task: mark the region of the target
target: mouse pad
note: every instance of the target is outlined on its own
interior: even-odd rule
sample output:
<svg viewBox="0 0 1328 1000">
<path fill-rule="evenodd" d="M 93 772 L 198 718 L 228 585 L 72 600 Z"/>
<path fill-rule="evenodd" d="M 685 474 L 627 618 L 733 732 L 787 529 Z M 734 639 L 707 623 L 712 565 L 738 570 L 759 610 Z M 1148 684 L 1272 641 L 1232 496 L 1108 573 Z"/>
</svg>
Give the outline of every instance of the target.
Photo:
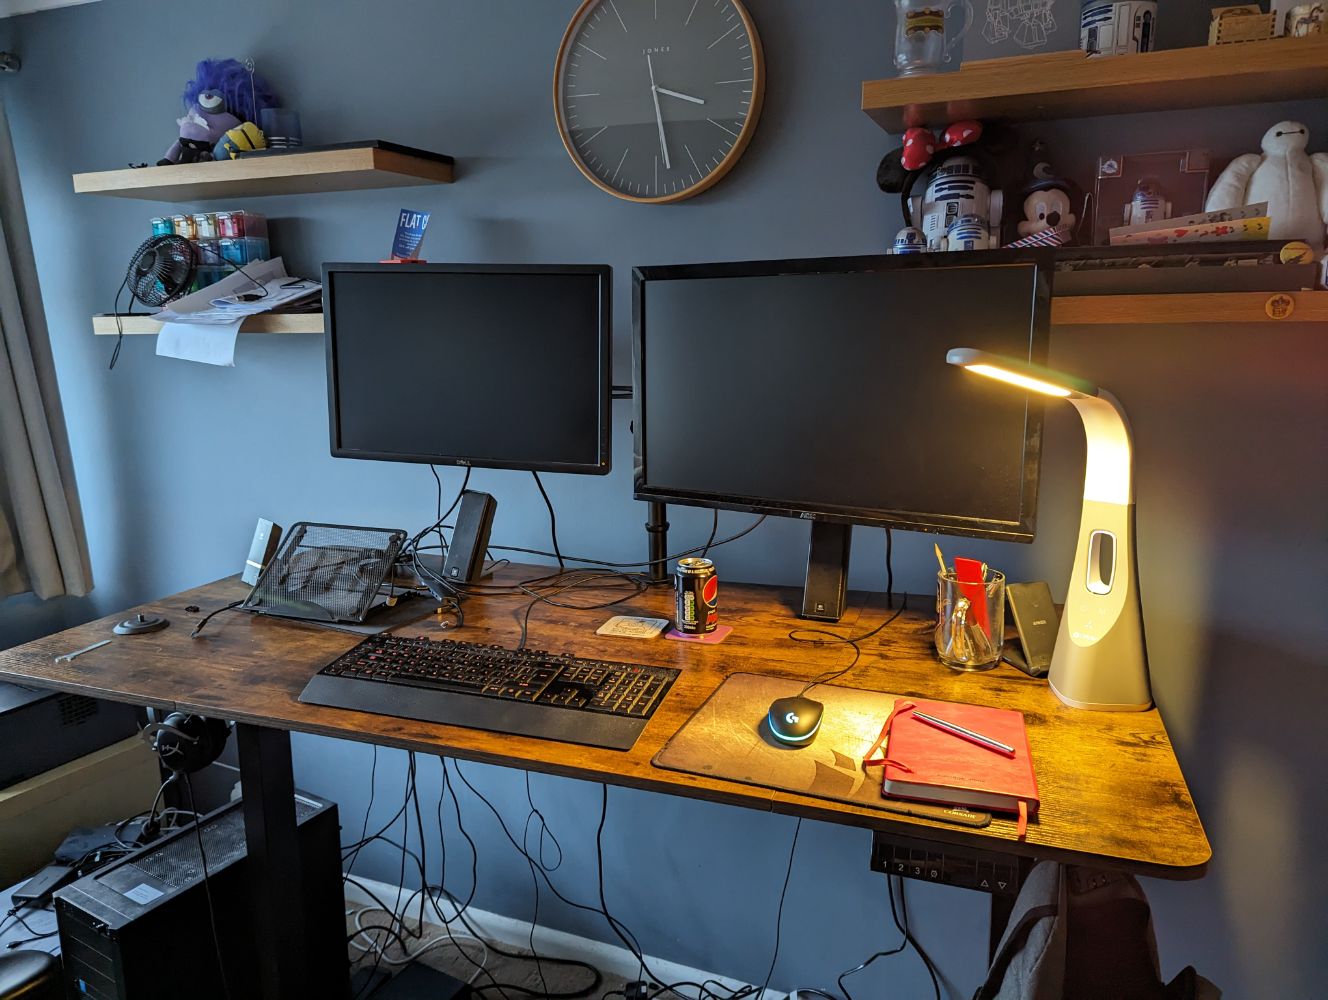
<svg viewBox="0 0 1328 1000">
<path fill-rule="evenodd" d="M 790 747 L 776 742 L 764 722 L 773 700 L 799 695 L 806 683 L 801 681 L 740 672 L 727 679 L 653 758 L 652 763 L 660 768 L 839 801 L 888 812 L 898 812 L 899 806 L 882 800 L 880 769 L 863 770 L 860 762 L 875 741 L 895 702 L 894 695 L 824 684 L 808 690 L 807 696 L 825 704 L 823 719 L 814 742 L 805 747 Z M 918 804 L 921 811 L 941 811 L 944 807 Z"/>
</svg>

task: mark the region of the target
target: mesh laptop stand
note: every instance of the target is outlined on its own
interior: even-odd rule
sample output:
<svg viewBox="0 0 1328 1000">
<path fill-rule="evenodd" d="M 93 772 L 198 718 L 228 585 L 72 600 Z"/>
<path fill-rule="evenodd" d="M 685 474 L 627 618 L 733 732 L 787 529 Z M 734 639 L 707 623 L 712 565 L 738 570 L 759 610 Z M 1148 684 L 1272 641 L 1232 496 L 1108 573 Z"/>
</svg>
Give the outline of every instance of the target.
<svg viewBox="0 0 1328 1000">
<path fill-rule="evenodd" d="M 362 623 L 407 539 L 405 533 L 399 530 L 301 522 L 293 525 L 241 608 L 263 614 L 314 621 Z"/>
</svg>

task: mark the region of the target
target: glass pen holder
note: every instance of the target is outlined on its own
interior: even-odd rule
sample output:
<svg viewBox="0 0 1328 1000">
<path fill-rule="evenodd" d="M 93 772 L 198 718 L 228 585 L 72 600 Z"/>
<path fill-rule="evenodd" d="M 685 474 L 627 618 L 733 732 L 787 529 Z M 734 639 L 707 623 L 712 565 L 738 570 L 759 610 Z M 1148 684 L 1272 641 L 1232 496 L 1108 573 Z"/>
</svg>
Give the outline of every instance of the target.
<svg viewBox="0 0 1328 1000">
<path fill-rule="evenodd" d="M 937 573 L 937 622 L 934 632 L 935 649 L 940 660 L 953 669 L 964 671 L 980 671 L 994 668 L 1000 661 L 1004 635 L 1006 579 L 1001 572 L 988 570 L 984 582 L 963 582 L 958 579 L 952 569 Z"/>
</svg>

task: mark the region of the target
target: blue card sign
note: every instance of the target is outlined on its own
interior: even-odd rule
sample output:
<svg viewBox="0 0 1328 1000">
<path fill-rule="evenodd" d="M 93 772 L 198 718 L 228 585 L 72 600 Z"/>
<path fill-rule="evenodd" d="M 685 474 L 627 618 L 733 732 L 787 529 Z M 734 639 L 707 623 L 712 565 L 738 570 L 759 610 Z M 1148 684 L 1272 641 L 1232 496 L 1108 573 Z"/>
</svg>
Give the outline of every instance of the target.
<svg viewBox="0 0 1328 1000">
<path fill-rule="evenodd" d="M 391 256 L 396 259 L 413 259 L 418 257 L 420 249 L 430 217 L 430 213 L 404 209 L 400 211 Z"/>
</svg>

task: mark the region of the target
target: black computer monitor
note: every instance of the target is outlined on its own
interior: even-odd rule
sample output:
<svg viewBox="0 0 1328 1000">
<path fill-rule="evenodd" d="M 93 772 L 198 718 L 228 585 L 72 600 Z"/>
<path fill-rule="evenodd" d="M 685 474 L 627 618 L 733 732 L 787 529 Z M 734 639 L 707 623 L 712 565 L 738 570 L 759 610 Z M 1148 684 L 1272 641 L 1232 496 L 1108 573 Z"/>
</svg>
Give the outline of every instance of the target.
<svg viewBox="0 0 1328 1000">
<path fill-rule="evenodd" d="M 495 265 L 330 263 L 323 266 L 331 445 L 335 457 L 593 474 L 610 472 L 610 267 L 594 265 Z"/>
<path fill-rule="evenodd" d="M 959 344 L 1042 363 L 1048 340 L 1049 269 L 1045 256 L 996 250 L 982 253 L 860 257 L 636 268 L 634 273 L 635 489 L 636 498 L 805 518 L 814 522 L 813 563 L 847 563 L 847 529 L 821 526 L 863 524 L 1029 542 L 1034 534 L 1042 426 L 1041 404 L 946 364 L 946 349 Z"/>
</svg>

